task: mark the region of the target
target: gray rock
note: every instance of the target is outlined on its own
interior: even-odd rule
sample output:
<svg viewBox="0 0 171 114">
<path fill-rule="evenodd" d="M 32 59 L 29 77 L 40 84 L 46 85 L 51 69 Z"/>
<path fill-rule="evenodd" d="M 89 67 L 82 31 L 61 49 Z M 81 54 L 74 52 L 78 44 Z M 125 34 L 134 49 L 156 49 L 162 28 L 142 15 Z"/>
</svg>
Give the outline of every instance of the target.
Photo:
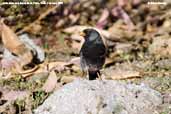
<svg viewBox="0 0 171 114">
<path fill-rule="evenodd" d="M 31 49 L 36 57 L 36 59 L 40 60 L 39 61 L 39 62 L 43 62 L 45 58 L 45 54 L 43 50 L 39 47 L 36 45 L 35 44 L 27 34 L 23 34 L 19 36 L 20 40 L 29 48 Z"/>
<path fill-rule="evenodd" d="M 46 101 L 33 112 L 36 114 L 156 114 L 155 110 L 156 106 L 162 103 L 162 99 L 160 93 L 142 84 L 143 85 L 128 84 L 121 82 L 109 80 L 103 81 L 98 80 L 92 81 L 91 81 L 80 79 L 75 80 L 75 81 L 65 85 L 65 86 L 58 90 L 53 93 L 50 97 L 45 100 Z"/>
</svg>

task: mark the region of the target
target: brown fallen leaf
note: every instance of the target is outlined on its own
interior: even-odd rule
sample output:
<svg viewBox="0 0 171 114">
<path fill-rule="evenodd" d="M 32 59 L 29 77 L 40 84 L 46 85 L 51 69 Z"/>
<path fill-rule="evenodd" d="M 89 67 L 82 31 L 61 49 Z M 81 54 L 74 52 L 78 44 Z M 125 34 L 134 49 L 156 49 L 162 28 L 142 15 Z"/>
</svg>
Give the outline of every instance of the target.
<svg viewBox="0 0 171 114">
<path fill-rule="evenodd" d="M 105 66 L 111 64 L 115 62 L 115 60 L 108 58 L 106 58 L 105 62 Z"/>
<path fill-rule="evenodd" d="M 67 64 L 69 63 L 65 62 L 55 61 L 57 62 L 52 62 L 48 63 L 48 68 L 50 71 L 55 70 L 59 71 L 60 72 L 64 70 L 66 65 L 69 65 Z"/>
<path fill-rule="evenodd" d="M 118 69 L 117 70 L 113 70 L 109 73 L 108 71 L 108 75 L 105 76 L 106 79 L 111 79 L 115 80 L 122 79 L 127 79 L 136 78 L 140 78 L 141 76 L 140 77 L 140 72 L 136 71 L 128 70 L 123 70 L 119 69 L 121 70 Z"/>
<path fill-rule="evenodd" d="M 71 65 L 75 65 L 79 66 L 80 64 L 80 57 L 76 57 L 70 60 L 71 61 L 65 62 L 60 61 L 52 62 L 48 63 L 48 68 L 50 71 L 56 68 L 60 68 L 55 70 L 59 71 L 57 70 L 61 71 L 61 69 L 65 69 L 66 67 Z"/>
<path fill-rule="evenodd" d="M 24 78 L 31 75 L 32 74 L 39 69 L 39 66 L 36 66 L 31 69 L 26 70 L 17 72 L 21 75 L 23 76 L 21 77 L 25 77 Z"/>
<path fill-rule="evenodd" d="M 61 82 L 66 83 L 72 82 L 75 78 L 76 80 L 76 76 L 62 76 L 61 81 Z"/>
<path fill-rule="evenodd" d="M 76 57 L 72 59 L 68 62 L 71 64 L 75 64 L 74 65 L 80 66 L 80 57 Z"/>
<path fill-rule="evenodd" d="M 15 52 L 17 47 L 22 47 L 23 43 L 19 40 L 17 36 L 8 26 L 4 24 L 3 20 L 1 20 L 0 25 L 1 30 L 0 28 L 1 31 L 2 41 L 5 47 L 11 52 L 16 53 L 18 52 Z"/>
<path fill-rule="evenodd" d="M 123 25 L 123 20 L 122 22 L 121 20 L 117 22 L 110 27 L 109 26 L 108 31 L 110 35 L 109 39 L 113 41 L 117 41 L 118 42 L 119 41 L 132 40 L 137 37 L 142 37 L 143 36 L 143 32 L 141 31 L 136 30 L 134 31 L 128 31 L 127 29 L 123 29 L 121 26 Z"/>
<path fill-rule="evenodd" d="M 46 73 L 50 72 L 56 70 L 54 71 L 61 72 L 67 69 L 67 67 L 65 66 L 70 65 L 74 63 L 66 62 L 57 61 L 55 62 L 45 63 L 47 62 L 40 64 L 40 65 L 35 67 L 32 69 L 21 72 L 19 74 L 23 76 L 21 77 L 28 77 L 32 75 L 37 75 L 35 74 L 44 73 L 42 72 Z"/>
<path fill-rule="evenodd" d="M 37 23 L 35 23 L 34 26 L 30 26 L 30 29 L 28 31 L 34 34 L 36 34 L 40 32 L 42 28 L 41 24 Z"/>
<path fill-rule="evenodd" d="M 15 33 L 6 25 L 4 23 L 2 19 L 0 22 L 0 30 L 2 38 L 2 41 L 5 48 L 8 49 L 8 50 L 19 58 L 16 65 L 17 70 L 22 70 L 23 66 L 28 64 L 32 62 L 33 56 L 31 50 L 25 46 L 25 44 L 21 41 L 19 39 Z"/>
<path fill-rule="evenodd" d="M 49 76 L 46 81 L 42 88 L 42 90 L 43 90 L 48 93 L 53 91 L 57 86 L 58 85 L 59 85 L 59 83 L 57 83 L 58 78 L 57 77 L 55 71 L 53 71 L 49 73 Z M 59 87 L 59 86 L 58 86 L 58 87 Z"/>
<path fill-rule="evenodd" d="M 73 65 L 75 66 L 74 68 L 78 69 L 80 65 L 80 57 L 76 57 L 67 62 L 58 61 L 54 62 L 50 62 L 50 63 L 45 62 L 39 65 L 34 67 L 34 68 L 27 70 L 15 73 L 15 75 L 11 74 L 10 73 L 8 77 L 4 77 L 2 78 L 8 79 L 13 77 L 17 74 L 21 75 L 22 77 L 26 78 L 30 76 L 42 73 L 46 73 L 51 72 L 55 70 L 55 71 L 60 72 L 70 69 L 69 67 Z"/>
<path fill-rule="evenodd" d="M 64 70 L 65 70 L 65 65 L 67 65 L 67 63 L 63 62 L 52 62 L 50 63 L 46 64 L 48 63 L 43 63 L 34 67 L 34 68 L 22 71 L 14 72 L 9 72 L 9 75 L 4 77 L 0 77 L 4 79 L 9 79 L 16 76 L 16 75 L 20 75 L 24 78 L 26 78 L 30 76 L 42 73 L 49 73 L 47 72 L 55 70 L 59 72 L 60 72 Z"/>
</svg>

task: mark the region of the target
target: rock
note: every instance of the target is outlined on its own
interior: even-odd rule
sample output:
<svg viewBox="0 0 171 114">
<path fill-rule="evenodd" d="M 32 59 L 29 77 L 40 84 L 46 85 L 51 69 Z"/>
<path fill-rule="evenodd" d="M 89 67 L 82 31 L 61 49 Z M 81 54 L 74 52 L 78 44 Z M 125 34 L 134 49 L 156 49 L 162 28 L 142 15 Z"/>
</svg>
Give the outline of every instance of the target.
<svg viewBox="0 0 171 114">
<path fill-rule="evenodd" d="M 131 84 L 127 84 L 123 82 L 121 82 L 110 80 L 103 80 L 105 81 L 97 80 L 91 81 L 80 79 L 76 79 L 76 80 L 68 84 L 67 84 L 60 89 L 54 92 L 50 97 L 46 99 L 44 103 L 36 109 L 34 110 L 35 114 L 156 114 L 156 109 L 155 111 L 156 106 L 157 106 L 162 103 L 162 98 L 159 92 L 156 91 L 148 87 L 143 84 L 139 85 Z"/>
<path fill-rule="evenodd" d="M 43 50 L 39 47 L 36 45 L 35 44 L 28 35 L 29 34 L 23 34 L 19 36 L 20 40 L 29 48 L 33 51 L 36 61 L 37 59 L 39 62 L 43 62 L 45 58 L 45 54 Z"/>
</svg>

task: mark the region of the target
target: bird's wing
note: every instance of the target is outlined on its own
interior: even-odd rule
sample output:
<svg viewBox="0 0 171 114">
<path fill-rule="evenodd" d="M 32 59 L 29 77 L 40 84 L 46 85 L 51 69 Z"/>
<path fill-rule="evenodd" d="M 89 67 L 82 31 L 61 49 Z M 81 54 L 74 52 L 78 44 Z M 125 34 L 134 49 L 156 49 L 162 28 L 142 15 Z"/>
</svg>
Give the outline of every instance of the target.
<svg viewBox="0 0 171 114">
<path fill-rule="evenodd" d="M 83 45 L 83 46 L 80 52 L 84 55 L 82 56 L 94 58 L 103 56 L 103 58 L 106 54 L 106 49 L 104 45 L 97 46 L 96 44 L 96 46 L 92 45 L 94 46 L 88 45 Z"/>
</svg>

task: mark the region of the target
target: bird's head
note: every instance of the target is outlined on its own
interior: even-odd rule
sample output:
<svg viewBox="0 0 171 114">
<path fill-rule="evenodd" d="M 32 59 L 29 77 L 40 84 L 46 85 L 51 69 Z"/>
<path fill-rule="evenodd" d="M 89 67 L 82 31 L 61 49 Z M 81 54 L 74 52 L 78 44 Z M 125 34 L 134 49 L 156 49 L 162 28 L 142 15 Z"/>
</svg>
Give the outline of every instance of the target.
<svg viewBox="0 0 171 114">
<path fill-rule="evenodd" d="M 80 35 L 84 37 L 85 39 L 85 41 L 92 41 L 96 40 L 100 38 L 100 34 L 94 29 L 85 29 L 84 31 L 83 29 L 83 33 L 82 31 Z"/>
</svg>

